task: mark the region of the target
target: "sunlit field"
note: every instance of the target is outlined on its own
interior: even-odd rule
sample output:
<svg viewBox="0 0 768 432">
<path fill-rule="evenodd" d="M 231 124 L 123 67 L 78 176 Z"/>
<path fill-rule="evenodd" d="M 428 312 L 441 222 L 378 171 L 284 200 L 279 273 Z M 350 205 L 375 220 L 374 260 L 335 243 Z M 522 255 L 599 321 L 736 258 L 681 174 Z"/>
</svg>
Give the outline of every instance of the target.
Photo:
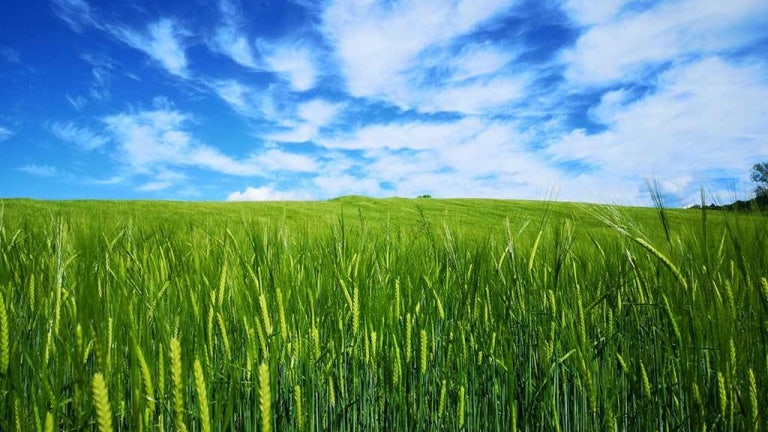
<svg viewBox="0 0 768 432">
<path fill-rule="evenodd" d="M 765 430 L 768 423 L 768 218 L 758 214 L 495 200 L 373 199 L 350 197 L 325 202 L 216 204 L 198 203 L 5 200 L 0 205 L 0 430 L 351 431 L 390 430 L 501 431 L 634 430 Z"/>
</svg>

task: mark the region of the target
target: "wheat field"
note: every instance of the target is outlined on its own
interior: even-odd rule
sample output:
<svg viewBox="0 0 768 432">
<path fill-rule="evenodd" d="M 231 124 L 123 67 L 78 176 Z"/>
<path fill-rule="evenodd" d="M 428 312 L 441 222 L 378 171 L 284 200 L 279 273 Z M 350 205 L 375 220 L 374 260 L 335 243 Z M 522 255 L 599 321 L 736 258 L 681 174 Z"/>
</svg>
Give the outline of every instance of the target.
<svg viewBox="0 0 768 432">
<path fill-rule="evenodd" d="M 406 199 L 377 200 L 352 197 L 327 202 L 242 204 L 7 200 L 0 203 L 0 431 L 98 430 L 103 431 L 326 431 L 415 430 L 475 431 L 662 430 L 766 430 L 768 426 L 768 220 L 763 215 L 515 201 Z"/>
</svg>

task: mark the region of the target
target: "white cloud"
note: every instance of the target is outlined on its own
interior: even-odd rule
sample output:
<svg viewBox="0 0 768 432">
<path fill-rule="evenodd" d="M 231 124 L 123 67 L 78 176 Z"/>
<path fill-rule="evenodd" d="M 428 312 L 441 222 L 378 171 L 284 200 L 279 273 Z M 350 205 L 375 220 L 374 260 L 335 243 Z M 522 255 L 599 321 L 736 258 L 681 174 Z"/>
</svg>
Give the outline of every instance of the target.
<svg viewBox="0 0 768 432">
<path fill-rule="evenodd" d="M 158 63 L 170 73 L 182 77 L 187 77 L 188 73 L 187 69 L 188 63 L 186 56 L 184 40 L 190 33 L 179 23 L 175 19 L 163 18 L 149 24 L 144 32 L 140 32 L 124 26 L 111 23 L 105 20 L 84 0 L 51 0 L 53 11 L 57 16 L 68 24 L 73 31 L 80 32 L 85 28 L 92 27 L 110 34 L 124 43 L 146 54 Z"/>
<path fill-rule="evenodd" d="M 406 107 L 418 104 L 419 98 L 412 99 L 412 95 L 423 82 L 411 83 L 411 79 L 423 80 L 422 57 L 434 59 L 426 50 L 432 48 L 450 48 L 455 39 L 474 30 L 484 23 L 509 11 L 516 1 L 481 0 L 408 0 L 394 3 L 348 0 L 336 0 L 329 3 L 322 16 L 322 30 L 334 46 L 349 91 L 353 96 L 383 98 Z M 475 71 L 465 68 L 456 72 L 457 76 L 488 72 L 498 69 L 503 61 L 494 54 L 495 49 L 486 47 L 485 55 L 479 52 L 474 57 L 482 67 Z M 443 55 L 444 62 L 450 62 L 449 56 Z"/>
<path fill-rule="evenodd" d="M 68 101 L 75 109 L 75 110 L 79 111 L 84 107 L 86 106 L 88 101 L 85 97 L 81 96 L 74 96 L 74 97 L 67 94 L 66 97 Z"/>
<path fill-rule="evenodd" d="M 163 18 L 148 25 L 146 32 L 137 32 L 125 27 L 106 25 L 101 26 L 106 30 L 125 43 L 138 50 L 142 51 L 158 63 L 170 73 L 185 78 L 188 74 L 188 62 L 186 57 L 184 40 L 189 33 L 183 26 L 173 19 Z"/>
<path fill-rule="evenodd" d="M 416 121 L 403 123 L 377 124 L 366 126 L 355 131 L 349 136 L 321 139 L 317 143 L 329 149 L 360 150 L 387 149 L 391 150 L 410 149 L 422 150 L 431 149 L 436 150 L 442 147 L 458 144 L 481 132 L 485 124 L 480 119 L 472 118 L 466 118 L 459 121 L 436 123 Z"/>
<path fill-rule="evenodd" d="M 250 68 L 256 68 L 256 63 L 251 46 L 247 38 L 239 33 L 234 29 L 230 27 L 222 27 L 217 30 L 213 39 L 213 45 L 216 51 L 226 55 L 237 63 Z"/>
<path fill-rule="evenodd" d="M 149 172 L 167 166 L 197 166 L 226 174 L 242 176 L 258 175 L 263 171 L 253 163 L 246 161 L 239 161 L 223 154 L 216 149 L 197 142 L 185 128 L 189 120 L 188 116 L 175 110 L 159 109 L 154 111 L 143 111 L 135 113 L 126 113 L 110 116 L 103 119 L 114 139 L 119 144 L 120 158 L 137 172 Z"/>
<path fill-rule="evenodd" d="M 49 177 L 53 176 L 57 174 L 57 170 L 54 166 L 44 165 L 28 164 L 19 168 L 19 170 L 29 174 L 41 177 Z"/>
<path fill-rule="evenodd" d="M 321 128 L 332 123 L 341 111 L 344 109 L 345 105 L 340 103 L 334 103 L 319 99 L 315 99 L 301 104 L 296 108 L 295 119 L 282 120 L 282 126 L 290 128 L 288 130 L 270 135 L 269 139 L 281 142 L 298 143 L 311 141 L 317 137 Z"/>
<path fill-rule="evenodd" d="M 518 131 L 520 127 L 512 122 L 500 122 L 479 118 L 465 118 L 461 120 L 437 123 L 419 121 L 365 126 L 344 137 L 319 141 L 319 144 L 332 149 L 362 151 L 363 160 L 356 159 L 331 175 L 321 175 L 313 181 L 328 197 L 353 193 L 411 196 L 427 193 L 437 196 L 484 196 L 537 198 L 530 191 L 542 190 L 562 179 L 561 173 L 547 165 L 546 161 L 526 149 L 531 137 Z M 333 166 L 337 162 L 333 160 L 327 164 Z"/>
<path fill-rule="evenodd" d="M 142 185 L 138 189 L 139 191 L 152 192 L 165 190 L 178 184 L 188 179 L 186 175 L 173 171 L 163 169 L 156 173 L 153 180 Z"/>
<path fill-rule="evenodd" d="M 227 0 L 223 0 L 219 2 L 219 8 L 222 20 L 213 37 L 209 44 L 212 49 L 229 57 L 237 63 L 250 68 L 255 69 L 257 65 L 251 44 L 248 40 L 247 36 L 240 31 L 244 24 L 244 20 L 239 9 L 231 2 Z"/>
<path fill-rule="evenodd" d="M 226 200 L 231 202 L 242 201 L 275 201 L 298 200 L 305 199 L 301 195 L 291 192 L 280 191 L 275 189 L 271 186 L 264 186 L 256 188 L 248 186 L 243 192 L 237 191 L 229 194 Z"/>
<path fill-rule="evenodd" d="M 447 55 L 447 58 L 441 58 L 436 65 L 444 64 L 451 73 L 450 78 L 452 82 L 460 82 L 464 80 L 493 74 L 502 70 L 518 53 L 514 52 L 508 47 L 503 48 L 486 42 L 487 43 L 467 45 L 463 47 L 457 55 Z M 443 52 L 444 56 L 448 53 Z"/>
<path fill-rule="evenodd" d="M 66 22 L 71 29 L 78 33 L 82 32 L 84 28 L 96 25 L 96 22 L 93 11 L 89 4 L 84 0 L 51 0 L 51 5 L 54 13 L 61 19 Z"/>
<path fill-rule="evenodd" d="M 8 139 L 12 136 L 15 134 L 9 129 L 5 127 L 1 126 L 0 127 L 0 141 L 4 141 Z"/>
<path fill-rule="evenodd" d="M 128 169 L 129 175 L 148 175 L 153 179 L 140 188 L 145 191 L 166 189 L 186 179 L 184 173 L 177 170 L 194 167 L 234 176 L 252 176 L 263 177 L 282 172 L 303 173 L 320 170 L 318 160 L 305 154 L 289 152 L 274 148 L 257 150 L 242 158 L 234 158 L 223 153 L 218 149 L 200 142 L 193 136 L 188 127 L 191 120 L 189 116 L 168 107 L 153 110 L 118 114 L 103 119 L 112 138 L 117 144 L 117 157 Z"/>
<path fill-rule="evenodd" d="M 527 79 L 521 76 L 511 78 L 505 77 L 497 77 L 485 82 L 477 82 L 466 84 L 456 84 L 412 94 L 412 103 L 418 106 L 421 112 L 455 111 L 467 114 L 483 114 L 505 105 L 512 101 L 519 100 L 526 96 Z"/>
<path fill-rule="evenodd" d="M 246 117 L 256 117 L 261 115 L 262 111 L 259 106 L 255 89 L 254 89 L 235 80 L 226 80 L 224 81 L 217 81 L 209 83 L 209 85 L 223 101 L 224 101 L 236 112 Z"/>
<path fill-rule="evenodd" d="M 343 107 L 343 104 L 327 102 L 326 100 L 316 99 L 300 104 L 297 110 L 298 117 L 304 121 L 311 124 L 321 126 L 328 124 L 334 119 Z"/>
<path fill-rule="evenodd" d="M 631 178 L 635 181 L 645 176 L 658 178 L 665 191 L 680 196 L 689 195 L 709 176 L 708 172 L 717 171 L 724 177 L 743 178 L 756 159 L 768 158 L 768 122 L 768 71 L 765 66 L 753 64 L 730 64 L 718 58 L 710 58 L 688 65 L 680 65 L 659 76 L 656 91 L 639 99 L 628 99 L 626 91 L 620 90 L 606 94 L 593 112 L 609 128 L 602 133 L 588 134 L 582 130 L 576 130 L 554 141 L 547 151 L 559 161 L 578 160 L 597 169 L 591 176 L 611 182 L 625 182 Z"/>
<path fill-rule="evenodd" d="M 296 172 L 313 172 L 318 170 L 318 163 L 314 158 L 301 154 L 287 152 L 277 149 L 269 149 L 262 153 L 252 156 L 253 160 L 267 172 L 287 171 Z"/>
<path fill-rule="evenodd" d="M 625 5 L 633 0 L 603 0 L 599 1 L 589 0 L 563 0 L 563 8 L 578 24 L 585 25 L 599 24 L 610 20 L 616 17 Z"/>
<path fill-rule="evenodd" d="M 567 65 L 566 77 L 573 82 L 581 84 L 609 84 L 616 81 L 633 81 L 648 67 L 670 61 L 678 61 L 704 54 L 713 54 L 731 50 L 764 37 L 764 29 L 768 22 L 768 2 L 760 0 L 737 0 L 725 3 L 717 0 L 681 0 L 659 3 L 641 12 L 616 14 L 615 7 L 620 7 L 622 2 L 616 2 L 609 12 L 593 12 L 593 8 L 603 10 L 601 2 L 589 2 L 571 1 L 568 10 L 581 21 L 581 13 L 602 15 L 600 19 L 590 18 L 585 21 L 600 23 L 588 28 L 579 38 L 574 47 L 563 54 L 563 59 Z"/>
<path fill-rule="evenodd" d="M 265 64 L 265 68 L 277 73 L 289 82 L 293 90 L 299 92 L 307 91 L 315 86 L 318 73 L 315 63 L 315 59 L 309 46 L 296 42 L 287 42 L 272 44 L 262 41 L 259 45 L 260 50 L 263 54 L 263 60 Z"/>
<path fill-rule="evenodd" d="M 53 122 L 50 127 L 54 135 L 61 140 L 67 142 L 74 144 L 84 150 L 88 151 L 100 148 L 109 142 L 109 138 L 98 134 L 84 127 L 79 127 L 72 122 Z"/>
</svg>

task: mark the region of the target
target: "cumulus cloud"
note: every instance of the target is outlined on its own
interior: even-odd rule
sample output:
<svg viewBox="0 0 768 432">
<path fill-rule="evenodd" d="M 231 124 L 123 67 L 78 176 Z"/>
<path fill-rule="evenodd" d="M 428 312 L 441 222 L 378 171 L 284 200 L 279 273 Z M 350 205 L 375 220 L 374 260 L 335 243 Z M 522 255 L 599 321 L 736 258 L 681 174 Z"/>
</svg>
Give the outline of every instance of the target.
<svg viewBox="0 0 768 432">
<path fill-rule="evenodd" d="M 53 122 L 50 127 L 52 132 L 58 138 L 63 141 L 74 144 L 80 148 L 87 151 L 98 149 L 102 147 L 109 142 L 109 138 L 94 132 L 87 128 L 78 126 L 72 122 Z"/>
<path fill-rule="evenodd" d="M 271 186 L 251 187 L 249 186 L 242 192 L 237 191 L 233 192 L 227 196 L 226 201 L 234 202 L 239 201 L 275 201 L 298 200 L 304 199 L 299 195 L 292 192 L 288 192 L 277 190 Z"/>
</svg>

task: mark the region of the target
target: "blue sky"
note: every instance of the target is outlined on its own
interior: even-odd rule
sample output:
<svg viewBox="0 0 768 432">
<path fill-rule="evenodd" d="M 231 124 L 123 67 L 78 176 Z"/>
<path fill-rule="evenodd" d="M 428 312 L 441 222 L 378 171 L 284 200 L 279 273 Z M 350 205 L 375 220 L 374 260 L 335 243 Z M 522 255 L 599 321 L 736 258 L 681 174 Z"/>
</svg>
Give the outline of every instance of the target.
<svg viewBox="0 0 768 432">
<path fill-rule="evenodd" d="M 633 204 L 647 204 L 646 179 L 655 179 L 670 206 L 698 203 L 701 188 L 723 201 L 750 193 L 750 166 L 768 159 L 768 3 L 764 0 L 632 0 L 328 0 L 324 1 L 212 0 L 165 1 L 9 0 L 0 4 L 0 197 L 219 200 L 325 199 L 342 195 L 524 198 Z"/>
</svg>

